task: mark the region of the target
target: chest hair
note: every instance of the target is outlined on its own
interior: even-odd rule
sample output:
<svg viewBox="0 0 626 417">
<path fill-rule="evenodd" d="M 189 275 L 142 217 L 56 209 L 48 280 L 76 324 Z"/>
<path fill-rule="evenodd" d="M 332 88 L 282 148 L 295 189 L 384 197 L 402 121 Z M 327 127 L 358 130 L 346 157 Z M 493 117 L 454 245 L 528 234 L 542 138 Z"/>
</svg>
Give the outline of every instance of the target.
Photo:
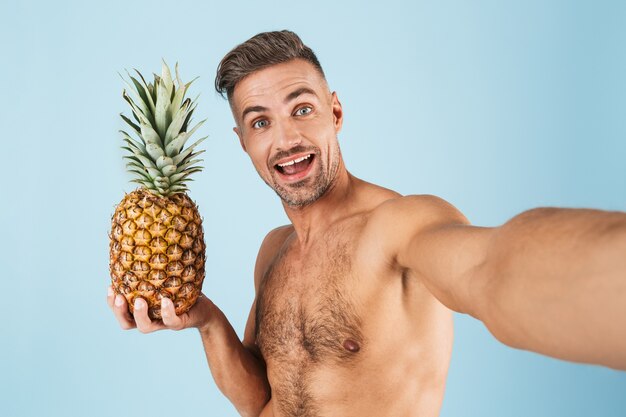
<svg viewBox="0 0 626 417">
<path fill-rule="evenodd" d="M 346 241 L 328 239 L 317 245 L 304 263 L 292 262 L 289 246 L 283 247 L 266 273 L 259 290 L 256 315 L 256 333 L 257 343 L 266 361 L 279 371 L 278 385 L 272 386 L 273 394 L 279 406 L 286 415 L 315 416 L 315 404 L 308 388 L 310 372 L 321 365 L 353 367 L 362 354 L 365 342 L 361 329 L 361 320 L 354 304 L 350 288 L 357 282 L 353 274 L 352 261 L 353 245 Z M 345 348 L 347 342 L 349 346 L 358 346 L 358 350 Z"/>
</svg>

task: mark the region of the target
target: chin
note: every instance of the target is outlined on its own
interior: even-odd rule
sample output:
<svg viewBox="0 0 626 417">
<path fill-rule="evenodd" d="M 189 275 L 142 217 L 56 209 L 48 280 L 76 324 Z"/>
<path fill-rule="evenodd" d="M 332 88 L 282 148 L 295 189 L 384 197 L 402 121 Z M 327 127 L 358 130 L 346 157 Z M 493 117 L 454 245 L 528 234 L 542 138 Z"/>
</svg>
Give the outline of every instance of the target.
<svg viewBox="0 0 626 417">
<path fill-rule="evenodd" d="M 321 182 L 319 178 L 312 184 L 305 184 L 309 181 L 303 181 L 299 183 L 292 184 L 285 186 L 275 183 L 272 188 L 285 204 L 292 208 L 301 208 L 309 205 L 315 202 L 324 195 L 328 188 L 329 184 Z"/>
</svg>

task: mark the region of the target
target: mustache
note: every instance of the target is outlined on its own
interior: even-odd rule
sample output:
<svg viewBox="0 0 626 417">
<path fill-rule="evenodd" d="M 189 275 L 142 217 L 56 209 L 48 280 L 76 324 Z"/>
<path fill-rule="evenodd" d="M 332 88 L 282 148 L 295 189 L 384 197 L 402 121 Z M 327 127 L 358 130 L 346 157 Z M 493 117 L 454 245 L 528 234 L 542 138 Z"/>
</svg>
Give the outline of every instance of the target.
<svg viewBox="0 0 626 417">
<path fill-rule="evenodd" d="M 319 150 L 316 146 L 306 146 L 298 145 L 288 150 L 283 150 L 279 151 L 271 158 L 269 163 L 272 168 L 277 162 L 279 160 L 290 157 L 290 156 L 302 153 L 310 153 L 317 154 Z"/>
</svg>

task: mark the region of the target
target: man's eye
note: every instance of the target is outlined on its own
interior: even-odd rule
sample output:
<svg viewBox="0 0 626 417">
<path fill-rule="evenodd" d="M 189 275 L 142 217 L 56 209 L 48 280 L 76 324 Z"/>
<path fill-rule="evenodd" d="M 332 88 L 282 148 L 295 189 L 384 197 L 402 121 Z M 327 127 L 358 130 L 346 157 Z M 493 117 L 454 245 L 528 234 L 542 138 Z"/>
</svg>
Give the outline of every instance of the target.
<svg viewBox="0 0 626 417">
<path fill-rule="evenodd" d="M 299 109 L 294 113 L 299 116 L 309 114 L 312 110 L 313 109 L 309 106 L 306 106 Z"/>
<path fill-rule="evenodd" d="M 264 119 L 262 119 L 253 123 L 252 127 L 256 129 L 265 127 L 268 125 L 268 121 Z"/>
</svg>

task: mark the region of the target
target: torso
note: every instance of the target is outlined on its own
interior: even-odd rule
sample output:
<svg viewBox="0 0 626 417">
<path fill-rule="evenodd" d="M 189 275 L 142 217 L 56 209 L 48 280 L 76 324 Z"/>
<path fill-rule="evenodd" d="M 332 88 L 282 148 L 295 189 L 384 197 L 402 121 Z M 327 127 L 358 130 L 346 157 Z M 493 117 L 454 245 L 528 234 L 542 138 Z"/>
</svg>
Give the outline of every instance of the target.
<svg viewBox="0 0 626 417">
<path fill-rule="evenodd" d="M 380 252 L 377 241 L 371 234 L 371 211 L 364 211 L 337 222 L 313 242 L 304 253 L 300 250 L 294 232 L 288 233 L 264 274 L 258 290 L 256 312 L 256 342 L 266 362 L 272 398 L 262 415 L 289 416 L 395 416 L 437 416 L 441 405 L 452 344 L 451 313 L 436 300 L 419 282 L 417 278 L 398 268 Z"/>
</svg>

